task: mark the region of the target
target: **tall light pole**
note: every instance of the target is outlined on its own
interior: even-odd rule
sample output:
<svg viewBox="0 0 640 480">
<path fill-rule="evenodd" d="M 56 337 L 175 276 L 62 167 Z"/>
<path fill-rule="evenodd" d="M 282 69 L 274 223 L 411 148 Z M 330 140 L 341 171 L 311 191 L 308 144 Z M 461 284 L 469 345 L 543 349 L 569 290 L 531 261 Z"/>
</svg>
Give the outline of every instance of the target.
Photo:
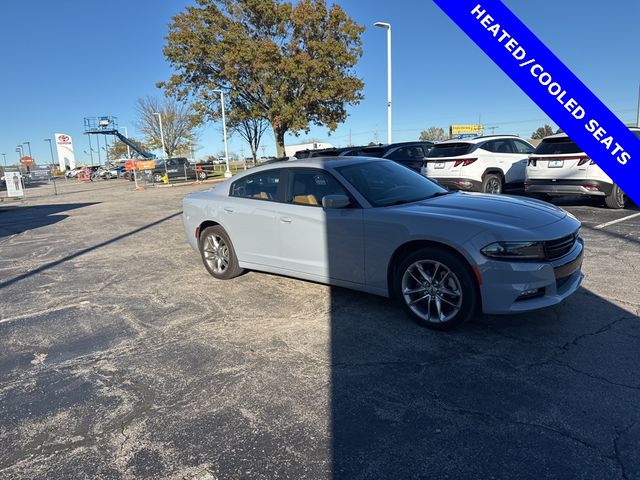
<svg viewBox="0 0 640 480">
<path fill-rule="evenodd" d="M 391 57 L 391 26 L 389 23 L 381 22 L 377 22 L 373 24 L 375 26 L 387 29 L 387 74 L 388 88 L 387 97 L 388 101 L 387 108 L 387 124 L 388 129 L 387 136 L 388 145 L 392 143 L 392 80 Z"/>
<path fill-rule="evenodd" d="M 131 157 L 130 148 L 128 144 L 126 144 L 127 150 L 127 158 L 130 159 Z M 128 129 L 127 127 L 123 127 L 125 132 L 125 136 L 128 140 Z"/>
<path fill-rule="evenodd" d="M 50 150 L 51 156 L 51 165 L 53 166 L 55 164 L 54 155 L 52 144 L 52 139 L 44 139 L 44 141 L 49 143 Z"/>
<path fill-rule="evenodd" d="M 640 86 L 639 88 L 638 97 L 638 101 L 637 118 L 637 124 L 636 126 L 640 128 Z"/>
<path fill-rule="evenodd" d="M 155 113 L 153 114 L 158 116 L 160 131 L 161 140 L 162 148 L 162 152 L 163 156 L 166 156 L 165 144 L 163 130 L 162 117 L 161 113 L 157 112 L 153 112 Z M 164 162 L 165 175 L 168 181 L 168 178 L 167 163 L 166 158 Z"/>
<path fill-rule="evenodd" d="M 23 145 L 27 145 L 28 146 L 29 156 L 31 158 L 33 158 L 32 155 L 30 144 L 30 142 L 29 141 L 25 141 L 24 143 L 23 141 Z"/>
<path fill-rule="evenodd" d="M 2 153 L 2 157 L 3 155 L 5 170 L 7 166 L 6 153 Z"/>
<path fill-rule="evenodd" d="M 164 139 L 163 128 L 162 117 L 161 113 L 157 112 L 154 112 L 154 115 L 157 115 L 158 117 L 160 132 L 162 148 L 162 152 L 163 156 L 166 155 L 165 143 Z"/>
<path fill-rule="evenodd" d="M 220 93 L 221 101 L 222 118 L 223 130 L 223 138 L 225 153 L 226 170 L 224 176 L 227 178 L 231 177 L 232 175 L 229 165 L 229 161 L 227 141 L 226 122 L 225 111 L 224 96 L 224 92 L 220 89 L 215 89 L 214 92 Z"/>
<path fill-rule="evenodd" d="M 91 136 L 92 135 L 88 134 L 87 135 L 89 146 L 89 154 L 91 161 L 92 166 L 93 164 L 93 150 L 91 140 Z"/>
<path fill-rule="evenodd" d="M 24 157 L 24 153 L 22 145 L 17 145 L 16 151 L 18 152 L 20 156 L 20 160 Z"/>
</svg>

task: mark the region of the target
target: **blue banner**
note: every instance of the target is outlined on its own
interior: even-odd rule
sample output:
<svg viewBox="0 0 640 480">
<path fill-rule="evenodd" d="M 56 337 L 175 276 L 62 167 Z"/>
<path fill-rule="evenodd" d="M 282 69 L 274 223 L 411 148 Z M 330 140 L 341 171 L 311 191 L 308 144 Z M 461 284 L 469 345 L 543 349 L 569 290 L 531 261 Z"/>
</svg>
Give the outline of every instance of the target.
<svg viewBox="0 0 640 480">
<path fill-rule="evenodd" d="M 640 206 L 640 140 L 499 0 L 433 0 L 561 129 L 567 133 L 628 196 Z"/>
</svg>

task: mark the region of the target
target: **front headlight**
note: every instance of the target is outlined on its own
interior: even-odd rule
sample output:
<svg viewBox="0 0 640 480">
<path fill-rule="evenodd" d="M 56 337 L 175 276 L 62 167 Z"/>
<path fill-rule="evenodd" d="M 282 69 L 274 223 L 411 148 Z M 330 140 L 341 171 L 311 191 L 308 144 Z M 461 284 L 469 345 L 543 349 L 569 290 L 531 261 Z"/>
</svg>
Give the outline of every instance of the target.
<svg viewBox="0 0 640 480">
<path fill-rule="evenodd" d="M 510 259 L 523 260 L 541 260 L 545 259 L 544 247 L 542 242 L 495 242 L 481 249 L 481 251 L 485 256 L 493 258 L 506 260 Z"/>
</svg>

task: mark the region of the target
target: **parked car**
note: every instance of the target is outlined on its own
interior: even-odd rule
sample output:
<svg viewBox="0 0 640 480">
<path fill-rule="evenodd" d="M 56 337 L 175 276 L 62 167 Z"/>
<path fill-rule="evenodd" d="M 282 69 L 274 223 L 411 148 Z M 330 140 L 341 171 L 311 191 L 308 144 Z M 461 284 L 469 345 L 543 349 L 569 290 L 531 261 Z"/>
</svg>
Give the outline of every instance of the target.
<svg viewBox="0 0 640 480">
<path fill-rule="evenodd" d="M 325 157 L 350 156 L 354 156 L 358 154 L 358 152 L 364 148 L 364 146 L 350 146 L 352 147 L 334 148 L 329 148 L 310 150 L 308 149 L 299 151 L 294 154 L 294 157 L 298 159 Z"/>
<path fill-rule="evenodd" d="M 434 144 L 433 142 L 423 141 L 418 141 L 414 142 L 409 142 L 395 143 L 387 145 L 369 146 L 361 149 L 354 153 L 354 155 L 378 158 L 383 158 L 391 160 L 415 171 L 419 172 L 423 165 L 424 159 Z"/>
<path fill-rule="evenodd" d="M 217 279 L 232 279 L 248 269 L 270 272 L 396 298 L 413 318 L 422 325 L 438 329 L 452 328 L 468 320 L 478 309 L 491 314 L 518 313 L 557 304 L 577 290 L 582 280 L 583 242 L 579 235 L 580 222 L 556 206 L 528 198 L 450 192 L 417 173 L 386 159 L 344 158 L 315 158 L 270 164 L 242 173 L 209 190 L 190 194 L 183 199 L 183 226 L 190 245 L 199 252 L 208 272 Z"/>
<path fill-rule="evenodd" d="M 82 171 L 84 167 L 77 167 L 73 169 L 71 169 L 66 171 L 65 176 L 68 178 L 74 178 Z"/>
<path fill-rule="evenodd" d="M 188 159 L 183 157 L 155 160 L 155 168 L 147 172 L 147 175 L 156 183 L 162 182 L 163 178 L 166 174 L 169 179 L 194 179 L 205 180 L 208 176 L 208 175 L 201 165 L 197 166 L 190 163 Z"/>
<path fill-rule="evenodd" d="M 624 208 L 628 200 L 626 195 L 600 167 L 570 138 L 565 134 L 558 134 L 544 138 L 530 157 L 526 169 L 525 193 L 546 197 L 561 195 L 581 195 L 602 198 L 606 206 L 613 209 L 619 209 Z M 640 128 L 629 128 L 635 135 L 640 138 Z"/>
<path fill-rule="evenodd" d="M 450 140 L 435 144 L 429 152 L 421 170 L 422 174 L 451 189 L 499 194 L 508 191 L 520 191 L 524 190 L 525 171 L 529 156 L 535 149 L 531 144 L 515 136 L 505 135 L 495 136 L 482 136 L 469 139 Z"/>
</svg>

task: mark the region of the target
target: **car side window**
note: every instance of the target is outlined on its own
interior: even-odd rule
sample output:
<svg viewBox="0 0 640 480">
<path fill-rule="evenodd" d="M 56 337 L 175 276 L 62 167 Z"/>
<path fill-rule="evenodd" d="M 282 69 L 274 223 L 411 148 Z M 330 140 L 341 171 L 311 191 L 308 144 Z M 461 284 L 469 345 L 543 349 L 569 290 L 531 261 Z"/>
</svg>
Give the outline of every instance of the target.
<svg viewBox="0 0 640 480">
<path fill-rule="evenodd" d="M 310 169 L 291 169 L 289 172 L 289 178 L 286 203 L 289 203 L 311 206 L 322 206 L 322 199 L 327 195 L 342 195 L 349 196 L 348 192 L 342 187 L 335 178 L 326 171 Z"/>
<path fill-rule="evenodd" d="M 238 180 L 231 185 L 230 196 L 236 197 L 249 198 L 260 200 L 276 200 L 280 176 L 281 169 L 274 169 L 245 177 Z"/>
<path fill-rule="evenodd" d="M 516 152 L 520 153 L 529 154 L 533 153 L 535 149 L 532 146 L 521 140 L 513 140 L 515 147 Z"/>
<path fill-rule="evenodd" d="M 408 146 L 399 148 L 387 156 L 386 158 L 396 161 L 405 161 L 422 160 L 425 156 L 423 151 L 420 146 Z"/>
<path fill-rule="evenodd" d="M 509 139 L 502 139 L 490 141 L 484 144 L 482 148 L 488 151 L 495 153 L 504 153 L 502 154 L 514 153 L 514 149 Z"/>
</svg>

